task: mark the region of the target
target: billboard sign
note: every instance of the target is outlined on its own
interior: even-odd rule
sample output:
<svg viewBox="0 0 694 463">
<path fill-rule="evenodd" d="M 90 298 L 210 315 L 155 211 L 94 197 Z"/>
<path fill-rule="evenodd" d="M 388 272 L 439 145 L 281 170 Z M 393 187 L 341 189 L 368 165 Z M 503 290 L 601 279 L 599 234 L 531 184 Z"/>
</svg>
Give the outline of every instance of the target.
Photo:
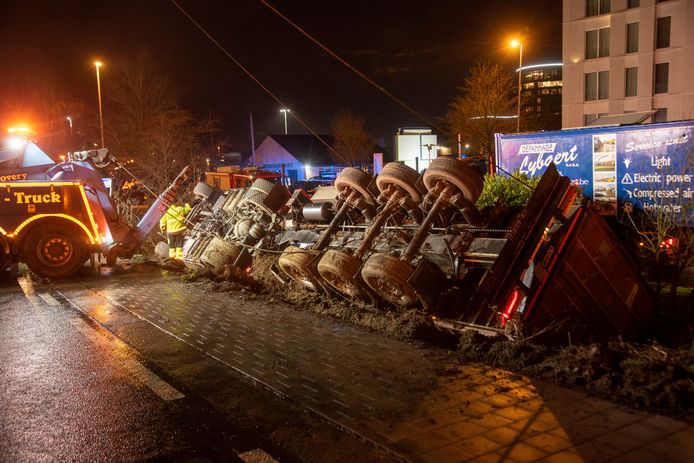
<svg viewBox="0 0 694 463">
<path fill-rule="evenodd" d="M 506 172 L 517 170 L 530 176 L 540 175 L 553 162 L 561 174 L 569 177 L 576 185 L 581 187 L 584 195 L 593 200 L 603 214 L 615 215 L 625 207 L 635 206 L 651 213 L 660 208 L 679 214 L 686 214 L 689 224 L 694 223 L 694 121 L 618 127 L 601 127 L 526 134 L 496 135 L 496 151 L 497 165 Z"/>
</svg>

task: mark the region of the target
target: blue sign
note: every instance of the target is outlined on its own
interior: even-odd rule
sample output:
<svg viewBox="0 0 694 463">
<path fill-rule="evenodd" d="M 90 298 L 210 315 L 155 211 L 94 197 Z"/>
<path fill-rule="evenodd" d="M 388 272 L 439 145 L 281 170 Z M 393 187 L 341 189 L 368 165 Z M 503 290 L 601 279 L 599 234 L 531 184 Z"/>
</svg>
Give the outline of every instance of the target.
<svg viewBox="0 0 694 463">
<path fill-rule="evenodd" d="M 570 178 L 576 186 L 581 187 L 583 194 L 593 200 L 603 214 L 614 215 L 624 207 L 638 207 L 648 212 L 665 211 L 678 215 L 685 214 L 688 224 L 694 224 L 694 121 L 619 127 L 601 127 L 528 134 L 496 135 L 496 153 L 497 165 L 506 172 L 517 170 L 530 176 L 540 175 L 553 162 L 561 174 Z"/>
</svg>

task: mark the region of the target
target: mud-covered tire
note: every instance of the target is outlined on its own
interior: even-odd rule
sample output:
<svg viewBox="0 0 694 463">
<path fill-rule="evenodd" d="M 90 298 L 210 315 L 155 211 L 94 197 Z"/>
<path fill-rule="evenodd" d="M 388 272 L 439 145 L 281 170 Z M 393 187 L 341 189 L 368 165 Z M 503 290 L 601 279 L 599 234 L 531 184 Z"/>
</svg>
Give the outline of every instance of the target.
<svg viewBox="0 0 694 463">
<path fill-rule="evenodd" d="M 200 258 L 203 263 L 215 268 L 219 268 L 228 265 L 232 265 L 243 249 L 240 245 L 214 237 L 210 242 Z"/>
<path fill-rule="evenodd" d="M 358 274 L 361 265 L 361 261 L 345 251 L 337 250 L 327 250 L 317 265 L 317 269 L 322 278 L 333 288 L 340 293 L 348 297 L 360 299 L 363 298 L 362 292 L 359 287 L 354 281 L 354 277 Z"/>
<path fill-rule="evenodd" d="M 421 202 L 421 194 L 415 186 L 416 183 L 419 178 L 419 173 L 414 169 L 406 165 L 395 162 L 392 162 L 385 165 L 376 179 L 376 185 L 382 193 L 388 186 L 392 184 L 405 191 L 412 200 L 417 203 Z"/>
<path fill-rule="evenodd" d="M 169 257 L 169 248 L 168 243 L 164 241 L 160 241 L 155 245 L 154 250 L 154 254 L 158 257 L 162 259 L 165 259 Z"/>
<path fill-rule="evenodd" d="M 375 200 L 370 192 L 369 193 L 368 187 L 373 178 L 371 175 L 359 169 L 351 167 L 347 167 L 340 172 L 335 181 L 335 186 L 339 193 L 348 187 L 360 194 L 368 204 L 373 205 L 375 204 Z"/>
<path fill-rule="evenodd" d="M 405 308 L 415 306 L 418 302 L 418 298 L 407 282 L 414 270 L 410 264 L 396 257 L 385 254 L 377 253 L 371 255 L 362 268 L 361 275 L 366 284 L 377 294 L 390 303 L 401 308 Z"/>
<path fill-rule="evenodd" d="M 452 185 L 465 196 L 467 200 L 474 204 L 480 196 L 483 186 L 483 177 L 473 168 L 462 161 L 447 157 L 438 157 L 432 161 L 429 167 L 424 174 L 423 180 L 427 190 L 431 190 L 435 185 L 438 180 L 444 180 Z"/>
<path fill-rule="evenodd" d="M 309 271 L 307 271 L 309 264 L 314 257 L 309 251 L 293 246 L 288 246 L 281 255 L 278 260 L 278 266 L 293 280 L 310 290 L 317 290 L 317 284 Z"/>
<path fill-rule="evenodd" d="M 87 238 L 82 230 L 66 221 L 57 222 L 53 221 L 37 225 L 22 238 L 21 247 L 21 253 L 22 259 L 27 265 L 31 271 L 45 278 L 56 279 L 69 277 L 79 270 L 84 264 L 88 257 Z"/>
</svg>

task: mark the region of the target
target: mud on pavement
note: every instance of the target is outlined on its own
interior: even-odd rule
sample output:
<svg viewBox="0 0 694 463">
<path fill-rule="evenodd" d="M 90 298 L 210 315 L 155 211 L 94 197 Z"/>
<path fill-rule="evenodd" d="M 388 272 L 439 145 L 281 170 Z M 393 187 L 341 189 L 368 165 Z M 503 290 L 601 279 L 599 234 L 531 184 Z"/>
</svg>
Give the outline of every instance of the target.
<svg viewBox="0 0 694 463">
<path fill-rule="evenodd" d="M 642 344 L 624 342 L 616 340 L 585 345 L 566 344 L 558 347 L 550 347 L 537 343 L 532 339 L 511 340 L 503 336 L 487 336 L 474 331 L 467 331 L 459 336 L 444 332 L 435 327 L 428 316 L 419 310 L 386 310 L 367 305 L 327 298 L 293 283 L 288 286 L 279 282 L 269 270 L 273 257 L 263 257 L 256 261 L 250 274 L 230 266 L 214 270 L 181 270 L 180 278 L 197 291 L 206 292 L 232 292 L 244 294 L 243 300 L 250 304 L 261 304 L 283 302 L 303 311 L 349 323 L 390 336 L 435 346 L 448 352 L 448 357 L 461 363 L 473 361 L 532 377 L 583 390 L 589 393 L 636 409 L 665 414 L 690 421 L 694 418 L 694 344 L 691 337 L 685 339 L 677 346 L 666 347 L 655 340 Z"/>
</svg>

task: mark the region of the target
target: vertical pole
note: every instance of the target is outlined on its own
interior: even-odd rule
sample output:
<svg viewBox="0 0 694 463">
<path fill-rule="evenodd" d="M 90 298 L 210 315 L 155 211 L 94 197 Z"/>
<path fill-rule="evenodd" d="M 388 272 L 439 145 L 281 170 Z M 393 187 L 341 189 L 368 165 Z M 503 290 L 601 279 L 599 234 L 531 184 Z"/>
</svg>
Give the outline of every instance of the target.
<svg viewBox="0 0 694 463">
<path fill-rule="evenodd" d="M 100 74 L 99 69 L 101 65 L 101 62 L 95 62 L 96 71 L 97 89 L 98 94 L 98 98 L 99 118 L 100 128 L 101 148 L 105 148 L 104 135 L 103 121 L 102 102 L 100 82 Z"/>
<path fill-rule="evenodd" d="M 256 165 L 255 152 L 254 131 L 254 129 L 252 111 L 249 111 L 250 125 L 250 138 L 251 144 L 252 158 L 252 162 L 254 166 Z"/>
<path fill-rule="evenodd" d="M 520 131 L 520 127 L 521 105 L 521 85 L 522 67 L 523 49 L 523 45 L 522 40 L 519 45 L 519 58 L 518 81 L 518 90 L 517 113 L 517 133 L 521 132 Z"/>
</svg>

